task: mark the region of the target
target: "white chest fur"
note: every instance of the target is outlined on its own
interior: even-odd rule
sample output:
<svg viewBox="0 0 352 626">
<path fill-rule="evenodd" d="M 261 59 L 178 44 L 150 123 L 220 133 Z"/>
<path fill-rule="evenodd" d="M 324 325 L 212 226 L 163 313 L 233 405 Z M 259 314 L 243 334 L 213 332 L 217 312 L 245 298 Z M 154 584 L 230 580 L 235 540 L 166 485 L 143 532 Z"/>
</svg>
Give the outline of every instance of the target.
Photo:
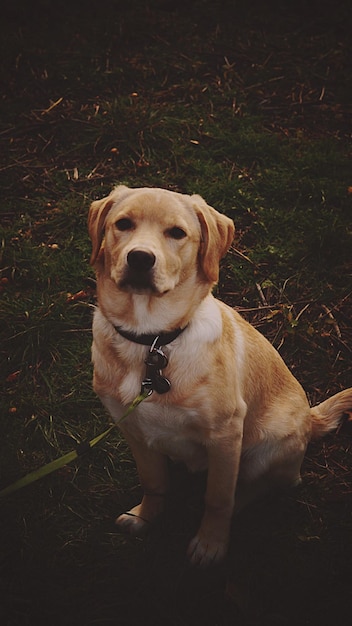
<svg viewBox="0 0 352 626">
<path fill-rule="evenodd" d="M 128 416 L 121 424 L 121 429 L 149 447 L 167 456 L 173 460 L 184 463 L 190 471 L 201 471 L 207 468 L 207 458 L 205 442 L 199 441 L 199 433 L 196 425 L 200 417 L 196 410 L 160 404 L 152 401 L 152 397 L 145 401 Z M 111 397 L 106 397 L 101 399 L 116 422 L 118 422 L 125 409 L 121 404 Z"/>
<path fill-rule="evenodd" d="M 222 331 L 222 319 L 217 301 L 210 294 L 200 305 L 185 332 L 180 335 L 177 340 L 165 348 L 171 368 L 166 370 L 165 375 L 170 378 L 172 391 L 168 397 L 160 397 L 155 393 L 141 404 L 121 425 L 122 430 L 149 447 L 177 460 L 184 462 L 192 471 L 206 469 L 207 458 L 204 426 L 207 412 L 208 394 L 200 393 L 196 382 L 206 376 L 208 369 L 208 346 L 218 340 Z M 105 385 L 96 390 L 108 411 L 115 421 L 119 419 L 130 402 L 138 395 L 145 372 L 145 348 L 118 338 L 110 322 L 97 310 L 94 319 L 93 332 L 94 336 L 93 357 L 96 372 Z M 109 346 L 116 350 L 111 361 L 106 359 Z M 118 369 L 121 358 L 125 359 L 123 365 Z M 179 405 L 178 399 L 186 403 L 183 407 Z"/>
</svg>

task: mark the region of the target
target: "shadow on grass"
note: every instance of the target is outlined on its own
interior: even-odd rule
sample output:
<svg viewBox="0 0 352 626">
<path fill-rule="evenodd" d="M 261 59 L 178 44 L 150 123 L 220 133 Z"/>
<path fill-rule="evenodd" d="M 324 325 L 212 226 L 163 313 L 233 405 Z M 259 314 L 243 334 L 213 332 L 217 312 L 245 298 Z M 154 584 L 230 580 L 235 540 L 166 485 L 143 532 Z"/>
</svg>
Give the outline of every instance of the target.
<svg viewBox="0 0 352 626">
<path fill-rule="evenodd" d="M 205 571 L 189 567 L 185 556 L 188 542 L 196 529 L 202 511 L 203 477 L 192 476 L 177 467 L 173 472 L 173 491 L 165 515 L 143 540 L 119 535 L 113 523 L 114 516 L 138 498 L 138 493 L 117 497 L 113 491 L 100 497 L 96 512 L 91 498 L 84 520 L 82 502 L 78 509 L 82 518 L 66 527 L 68 510 L 75 514 L 75 501 L 86 496 L 68 484 L 60 503 L 60 489 L 51 488 L 52 509 L 45 520 L 35 517 L 35 502 L 27 523 L 25 509 L 21 519 L 2 531 L 3 549 L 6 553 L 2 581 L 6 599 L 2 606 L 12 616 L 3 623 L 20 625 L 44 623 L 68 625 L 116 624 L 120 626 L 157 625 L 169 624 L 173 626 L 194 624 L 215 625 L 313 625 L 342 624 L 349 606 L 349 592 L 351 581 L 351 549 L 349 521 L 352 495 L 351 490 L 332 494 L 313 471 L 321 461 L 321 450 L 312 448 L 305 463 L 303 487 L 252 506 L 234 520 L 229 555 L 224 565 Z M 11 503 L 8 503 L 7 519 L 11 520 Z M 341 434 L 339 444 L 347 445 Z M 330 438 L 330 446 L 339 443 Z M 40 498 L 40 488 L 34 496 Z M 336 474 L 328 483 L 339 478 Z"/>
</svg>

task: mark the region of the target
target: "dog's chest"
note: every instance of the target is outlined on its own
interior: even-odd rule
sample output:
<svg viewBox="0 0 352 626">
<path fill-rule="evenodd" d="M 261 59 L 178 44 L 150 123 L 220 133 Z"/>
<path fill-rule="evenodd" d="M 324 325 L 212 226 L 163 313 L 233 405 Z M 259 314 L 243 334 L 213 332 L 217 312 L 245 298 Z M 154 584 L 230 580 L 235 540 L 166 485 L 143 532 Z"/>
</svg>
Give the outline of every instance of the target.
<svg viewBox="0 0 352 626">
<path fill-rule="evenodd" d="M 135 437 L 142 441 L 149 447 L 166 455 L 172 459 L 186 464 L 190 470 L 195 471 L 206 469 L 207 463 L 207 458 L 205 444 L 201 439 L 199 428 L 200 415 L 196 409 L 189 409 L 182 407 L 163 405 L 151 402 L 145 402 L 130 417 L 123 427 Z"/>
</svg>

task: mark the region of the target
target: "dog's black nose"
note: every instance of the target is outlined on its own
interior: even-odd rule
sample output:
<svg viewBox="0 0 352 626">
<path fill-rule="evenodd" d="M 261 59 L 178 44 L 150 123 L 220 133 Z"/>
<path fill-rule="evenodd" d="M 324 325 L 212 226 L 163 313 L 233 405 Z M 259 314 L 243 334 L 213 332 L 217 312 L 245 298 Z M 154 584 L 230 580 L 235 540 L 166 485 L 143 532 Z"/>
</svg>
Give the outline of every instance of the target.
<svg viewBox="0 0 352 626">
<path fill-rule="evenodd" d="M 127 262 L 130 268 L 137 271 L 148 271 L 154 266 L 156 258 L 153 253 L 142 250 L 135 249 L 129 252 L 127 256 Z"/>
</svg>

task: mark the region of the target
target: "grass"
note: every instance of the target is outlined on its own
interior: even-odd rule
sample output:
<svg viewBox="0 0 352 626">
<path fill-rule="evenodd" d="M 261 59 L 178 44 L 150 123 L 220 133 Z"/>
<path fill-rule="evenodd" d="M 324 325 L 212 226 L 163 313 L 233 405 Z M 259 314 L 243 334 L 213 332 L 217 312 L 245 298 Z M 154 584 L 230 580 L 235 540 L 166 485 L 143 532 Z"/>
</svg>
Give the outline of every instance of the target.
<svg viewBox="0 0 352 626">
<path fill-rule="evenodd" d="M 120 3 L 107 0 L 103 6 L 15 0 L 3 10 L 0 41 L 4 86 L 0 134 L 1 148 L 0 350 L 1 422 L 0 488 L 104 430 L 109 420 L 91 389 L 90 328 L 95 297 L 86 222 L 90 201 L 109 192 L 114 184 L 161 186 L 188 193 L 198 193 L 236 221 L 236 241 L 223 263 L 216 295 L 236 307 L 273 342 L 315 402 L 351 384 L 352 343 L 351 326 L 351 40 L 348 27 L 351 10 L 347 0 L 336 3 L 218 2 L 171 3 L 166 0 Z M 223 567 L 205 574 L 188 570 L 183 554 L 201 513 L 202 480 L 174 470 L 174 493 L 164 519 L 144 542 L 117 535 L 112 519 L 139 498 L 138 478 L 128 448 L 117 433 L 81 460 L 2 502 L 1 585 L 5 599 L 2 622 L 8 626 L 39 624 L 131 624 L 281 625 L 343 623 L 351 581 L 351 447 L 348 423 L 338 434 L 310 445 L 304 466 L 302 487 L 277 501 L 259 504 L 234 522 L 229 559 Z"/>
</svg>

